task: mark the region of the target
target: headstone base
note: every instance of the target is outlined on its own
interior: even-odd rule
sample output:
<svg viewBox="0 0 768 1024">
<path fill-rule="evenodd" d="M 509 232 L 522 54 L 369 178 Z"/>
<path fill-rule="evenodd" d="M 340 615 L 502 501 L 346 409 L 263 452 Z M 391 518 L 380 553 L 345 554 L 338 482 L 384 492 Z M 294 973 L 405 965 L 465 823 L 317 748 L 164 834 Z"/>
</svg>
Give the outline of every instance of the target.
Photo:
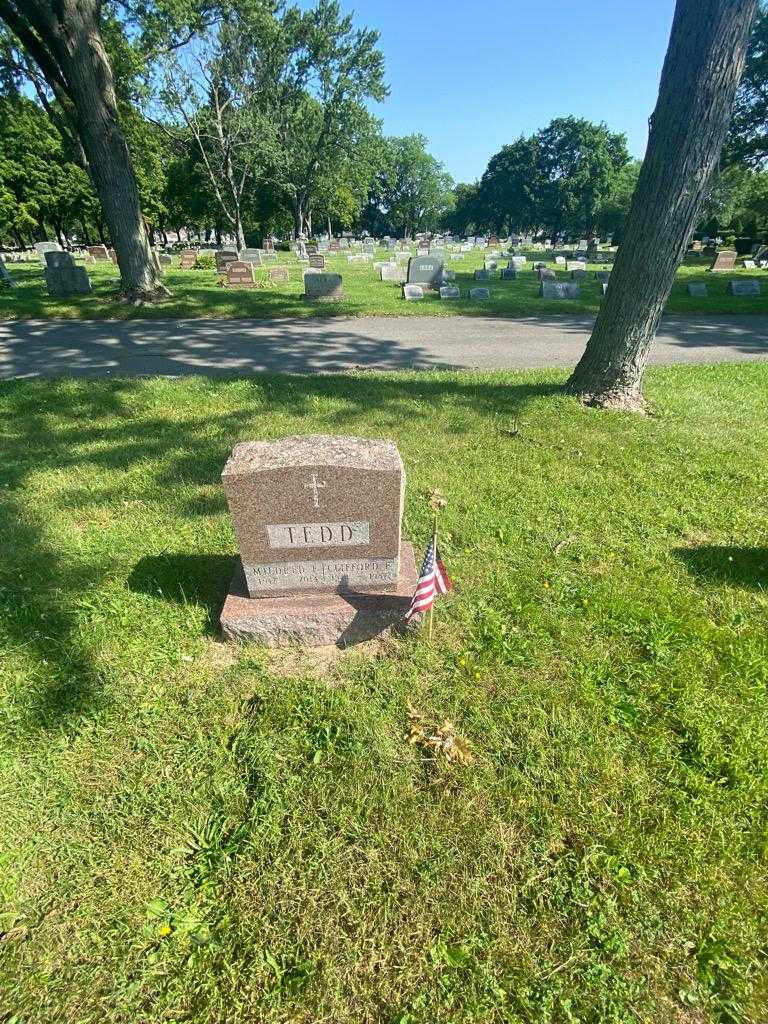
<svg viewBox="0 0 768 1024">
<path fill-rule="evenodd" d="M 224 638 L 233 640 L 250 639 L 274 647 L 300 643 L 310 646 L 334 645 L 345 647 L 394 632 L 400 627 L 406 628 L 403 619 L 415 590 L 418 577 L 413 548 L 410 543 L 402 543 L 400 550 L 400 577 L 397 587 L 380 592 L 368 590 L 364 592 L 352 590 L 342 593 L 314 594 L 260 598 L 249 598 L 242 568 L 239 560 L 220 618 Z"/>
</svg>

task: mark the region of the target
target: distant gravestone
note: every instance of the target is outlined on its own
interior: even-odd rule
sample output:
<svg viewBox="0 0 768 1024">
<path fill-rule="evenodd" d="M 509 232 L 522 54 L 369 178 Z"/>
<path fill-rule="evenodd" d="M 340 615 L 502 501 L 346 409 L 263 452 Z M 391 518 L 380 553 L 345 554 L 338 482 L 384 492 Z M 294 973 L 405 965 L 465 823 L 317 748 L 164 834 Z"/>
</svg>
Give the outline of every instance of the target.
<svg viewBox="0 0 768 1024">
<path fill-rule="evenodd" d="M 228 250 L 220 250 L 215 252 L 216 269 L 219 274 L 226 273 L 228 263 L 239 261 L 238 253 Z"/>
<path fill-rule="evenodd" d="M 34 248 L 40 256 L 43 261 L 45 261 L 45 255 L 49 252 L 57 252 L 62 251 L 62 247 L 58 242 L 51 240 L 34 243 Z"/>
<path fill-rule="evenodd" d="M 745 269 L 756 269 L 756 262 L 751 259 L 746 259 L 742 262 Z"/>
<path fill-rule="evenodd" d="M 7 287 L 14 288 L 18 286 L 16 282 L 8 270 L 1 254 L 0 256 L 0 287 Z"/>
<path fill-rule="evenodd" d="M 729 294 L 735 297 L 748 297 L 759 296 L 761 292 L 760 282 L 753 279 L 741 279 L 739 280 L 731 280 L 728 284 L 727 290 Z"/>
<path fill-rule="evenodd" d="M 712 272 L 728 272 L 735 269 L 737 254 L 735 250 L 722 250 L 716 254 L 715 259 L 709 270 Z"/>
<path fill-rule="evenodd" d="M 400 284 L 405 283 L 407 278 L 405 269 L 395 263 L 385 263 L 380 269 L 380 277 L 382 281 L 387 281 Z"/>
<path fill-rule="evenodd" d="M 243 262 L 249 263 L 253 266 L 262 266 L 262 257 L 261 252 L 258 248 L 248 247 L 243 250 L 241 258 Z"/>
<path fill-rule="evenodd" d="M 404 300 L 411 301 L 420 300 L 424 298 L 424 290 L 422 286 L 408 283 L 403 285 L 402 295 Z"/>
<path fill-rule="evenodd" d="M 585 261 L 581 260 L 570 260 L 566 262 L 566 271 L 582 270 L 586 270 L 586 265 Z"/>
<path fill-rule="evenodd" d="M 502 269 L 500 275 L 502 280 L 515 280 L 517 277 L 517 271 L 513 266 L 509 266 Z"/>
<path fill-rule="evenodd" d="M 94 246 L 87 246 L 88 253 L 96 260 L 107 260 L 110 258 L 106 245 L 96 245 Z"/>
<path fill-rule="evenodd" d="M 496 259 L 492 259 L 486 258 L 484 262 L 484 269 L 488 271 L 494 271 L 498 269 L 498 263 Z"/>
<path fill-rule="evenodd" d="M 255 288 L 254 272 L 252 264 L 249 262 L 234 260 L 226 263 L 226 286 L 230 287 L 251 288 Z"/>
<path fill-rule="evenodd" d="M 304 274 L 305 299 L 312 301 L 338 301 L 344 299 L 341 274 L 316 272 Z"/>
<path fill-rule="evenodd" d="M 167 253 L 159 253 L 158 256 L 160 267 L 168 267 L 172 266 L 173 262 L 172 256 Z"/>
<path fill-rule="evenodd" d="M 191 249 L 186 249 L 181 252 L 180 257 L 180 269 L 186 270 L 193 269 L 196 263 L 198 253 L 197 250 Z"/>
<path fill-rule="evenodd" d="M 596 280 L 600 281 L 604 283 L 608 281 L 610 276 L 610 271 L 596 271 L 594 275 Z"/>
<path fill-rule="evenodd" d="M 556 256 L 555 257 L 554 262 L 559 265 L 562 265 L 567 263 L 566 258 L 560 255 Z"/>
<path fill-rule="evenodd" d="M 458 287 L 451 285 L 440 286 L 439 292 L 441 300 L 457 299 L 460 298 L 460 291 Z"/>
<path fill-rule="evenodd" d="M 478 269 L 474 271 L 474 279 L 477 281 L 485 281 L 490 280 L 491 276 L 491 272 L 487 269 Z"/>
<path fill-rule="evenodd" d="M 322 270 L 325 269 L 326 263 L 324 255 L 315 254 L 309 255 L 309 264 L 310 268 Z"/>
<path fill-rule="evenodd" d="M 561 282 L 542 279 L 539 293 L 541 298 L 550 299 L 575 299 L 580 297 L 580 289 L 578 284 L 574 282 Z"/>
<path fill-rule="evenodd" d="M 73 257 L 70 253 L 61 251 L 47 251 L 45 255 L 46 264 L 45 275 L 48 292 L 51 297 L 60 298 L 75 294 L 87 294 L 91 292 L 91 283 L 85 268 L 76 265 Z"/>
<path fill-rule="evenodd" d="M 584 280 L 587 276 L 587 270 L 580 268 L 571 271 L 571 280 Z"/>
<path fill-rule="evenodd" d="M 470 300 L 486 300 L 490 299 L 490 291 L 488 288 L 480 287 L 470 288 L 469 295 Z"/>
<path fill-rule="evenodd" d="M 557 279 L 556 273 L 552 270 L 546 267 L 543 267 L 538 270 L 538 276 L 540 281 L 546 280 L 553 281 Z"/>
<path fill-rule="evenodd" d="M 708 288 L 706 283 L 689 283 L 687 286 L 687 292 L 690 297 L 708 297 Z"/>
<path fill-rule="evenodd" d="M 340 240 L 336 239 L 332 239 L 329 243 L 329 251 L 334 252 L 339 252 L 341 249 L 341 245 Z"/>
<path fill-rule="evenodd" d="M 527 262 L 527 257 L 523 256 L 514 256 L 514 255 L 510 258 L 509 265 L 513 267 L 517 270 L 521 270 L 526 266 Z"/>
<path fill-rule="evenodd" d="M 407 283 L 421 286 L 422 288 L 435 289 L 439 288 L 443 280 L 444 264 L 443 260 L 425 255 L 411 258 L 408 263 Z"/>
<path fill-rule="evenodd" d="M 277 283 L 289 281 L 289 272 L 287 267 L 284 266 L 270 267 L 267 272 L 270 283 Z"/>
</svg>

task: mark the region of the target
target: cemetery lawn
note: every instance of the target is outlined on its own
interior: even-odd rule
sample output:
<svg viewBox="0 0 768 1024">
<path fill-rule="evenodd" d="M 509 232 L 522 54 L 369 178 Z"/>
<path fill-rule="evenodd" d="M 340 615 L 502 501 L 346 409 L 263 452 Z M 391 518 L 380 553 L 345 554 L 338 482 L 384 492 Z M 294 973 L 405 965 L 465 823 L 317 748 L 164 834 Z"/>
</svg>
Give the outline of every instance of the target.
<svg viewBox="0 0 768 1024">
<path fill-rule="evenodd" d="M 655 368 L 646 385 L 656 413 L 644 419 L 583 409 L 559 392 L 560 372 L 355 374 L 278 378 L 13 382 L 1 384 L 0 509 L 0 730 L 0 1019 L 9 1022 L 263 1024 L 502 1024 L 758 1024 L 765 1021 L 768 902 L 768 494 L 767 364 Z M 433 644 L 408 637 L 348 652 L 269 655 L 256 646 L 228 647 L 216 641 L 216 621 L 233 566 L 234 542 L 218 477 L 234 441 L 311 431 L 383 436 L 397 441 L 409 475 L 403 535 L 423 548 L 429 523 L 424 491 L 439 486 L 449 498 L 441 547 L 457 588 L 439 607 Z M 472 763 L 455 764 L 407 742 L 409 705 L 433 728 L 449 719 L 471 747 Z"/>
<path fill-rule="evenodd" d="M 483 266 L 483 252 L 466 253 L 462 261 L 447 260 L 446 266 L 455 271 L 462 298 L 448 301 L 431 292 L 421 301 L 407 302 L 401 298 L 401 285 L 381 281 L 372 264 L 348 264 L 345 256 L 328 256 L 327 270 L 342 273 L 345 301 L 330 303 L 307 302 L 303 297 L 303 266 L 292 254 L 280 253 L 275 265 L 288 266 L 291 279 L 287 283 L 268 284 L 266 268 L 257 269 L 258 289 L 223 288 L 215 271 L 180 270 L 177 264 L 162 276 L 172 294 L 169 298 L 148 306 L 135 307 L 117 300 L 118 273 L 110 262 L 87 266 L 94 287 L 91 295 L 57 299 L 48 298 L 42 266 L 38 263 L 9 264 L 9 269 L 20 287 L 0 290 L 0 319 L 38 318 L 101 319 L 254 318 L 352 316 L 444 316 L 467 315 L 517 318 L 541 315 L 596 314 L 602 297 L 602 285 L 593 275 L 601 267 L 590 264 L 588 279 L 580 282 L 581 296 L 578 300 L 542 300 L 538 295 L 538 277 L 530 268 L 514 281 L 502 281 L 497 274 L 490 282 L 474 281 L 473 272 Z M 709 259 L 691 256 L 680 270 L 666 312 L 686 315 L 744 313 L 768 314 L 768 272 L 761 270 L 708 274 Z M 735 278 L 755 278 L 761 282 L 762 296 L 737 298 L 727 294 L 728 281 Z M 709 296 L 702 298 L 689 297 L 686 286 L 694 281 L 708 284 Z M 471 301 L 467 294 L 474 285 L 490 287 L 490 301 Z M 570 280 L 570 274 L 558 269 L 558 281 Z M 543 254 L 529 253 L 529 268 Z M 388 259 L 387 251 L 381 250 L 375 259 Z"/>
</svg>

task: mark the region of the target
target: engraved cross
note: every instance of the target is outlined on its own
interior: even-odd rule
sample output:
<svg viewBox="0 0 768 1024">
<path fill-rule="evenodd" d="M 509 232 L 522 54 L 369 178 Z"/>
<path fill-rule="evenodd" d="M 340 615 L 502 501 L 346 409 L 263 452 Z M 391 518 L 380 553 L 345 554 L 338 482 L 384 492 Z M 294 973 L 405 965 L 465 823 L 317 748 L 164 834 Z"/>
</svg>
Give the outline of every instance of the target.
<svg viewBox="0 0 768 1024">
<path fill-rule="evenodd" d="M 325 481 L 318 482 L 317 475 L 313 473 L 311 482 L 305 485 L 305 488 L 313 490 L 313 496 L 314 508 L 319 508 L 319 491 L 327 486 Z"/>
</svg>

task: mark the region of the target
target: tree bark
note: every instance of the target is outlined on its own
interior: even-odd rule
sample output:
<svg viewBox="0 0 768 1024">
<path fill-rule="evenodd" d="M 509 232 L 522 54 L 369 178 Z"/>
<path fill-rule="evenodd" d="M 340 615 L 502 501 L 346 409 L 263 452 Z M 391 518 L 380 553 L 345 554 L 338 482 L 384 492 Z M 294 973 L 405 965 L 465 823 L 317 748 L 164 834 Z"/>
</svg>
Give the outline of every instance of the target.
<svg viewBox="0 0 768 1024">
<path fill-rule="evenodd" d="M 99 0 L 26 0 L 22 5 L 25 24 L 20 38 L 40 67 L 54 92 L 64 90 L 72 102 L 78 132 L 88 163 L 89 171 L 102 207 L 116 253 L 124 295 L 134 300 L 151 299 L 167 293 L 154 266 L 142 218 L 134 170 L 124 135 L 118 121 L 113 75 L 101 34 Z M 0 0 L 0 15 L 14 31 L 18 30 L 18 13 L 14 8 L 14 0 Z"/>
<path fill-rule="evenodd" d="M 717 162 L 730 120 L 735 92 L 743 70 L 750 32 L 758 0 L 677 0 L 669 46 L 663 67 L 657 105 L 651 119 L 648 146 L 607 291 L 585 351 L 566 387 L 588 404 L 635 411 L 645 408 L 641 388 L 644 368 L 667 299 L 696 224 L 708 184 Z"/>
<path fill-rule="evenodd" d="M 303 230 L 303 211 L 300 198 L 296 197 L 293 202 L 294 228 L 294 237 L 297 241 Z"/>
</svg>

